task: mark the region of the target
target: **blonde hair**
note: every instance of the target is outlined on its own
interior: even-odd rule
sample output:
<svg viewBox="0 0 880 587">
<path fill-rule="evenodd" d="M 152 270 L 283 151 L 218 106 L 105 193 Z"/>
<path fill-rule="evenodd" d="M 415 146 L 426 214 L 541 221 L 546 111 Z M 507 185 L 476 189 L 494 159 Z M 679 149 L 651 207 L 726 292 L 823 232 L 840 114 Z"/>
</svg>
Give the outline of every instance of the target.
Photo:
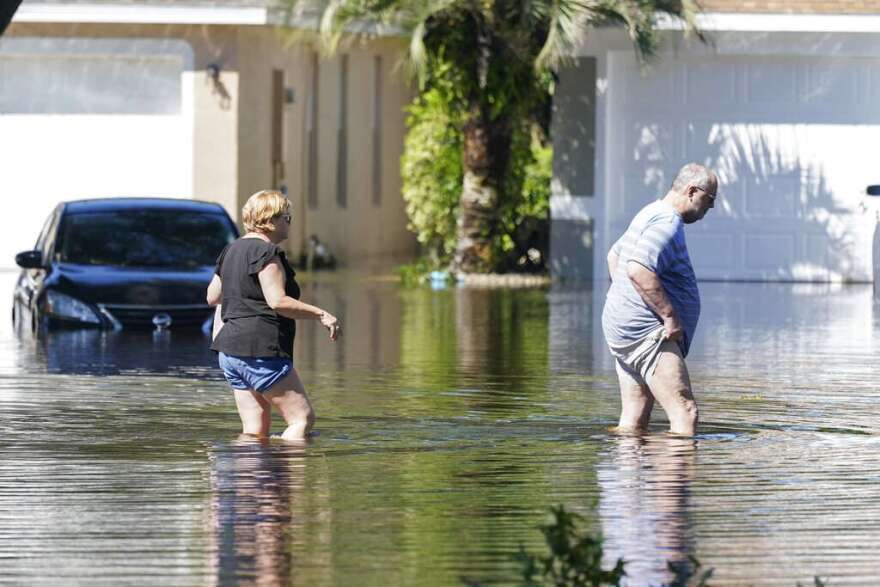
<svg viewBox="0 0 880 587">
<path fill-rule="evenodd" d="M 275 229 L 274 220 L 290 210 L 290 203 L 281 192 L 273 190 L 261 190 L 250 196 L 242 209 L 242 218 L 245 230 L 249 232 L 270 232 Z"/>
</svg>

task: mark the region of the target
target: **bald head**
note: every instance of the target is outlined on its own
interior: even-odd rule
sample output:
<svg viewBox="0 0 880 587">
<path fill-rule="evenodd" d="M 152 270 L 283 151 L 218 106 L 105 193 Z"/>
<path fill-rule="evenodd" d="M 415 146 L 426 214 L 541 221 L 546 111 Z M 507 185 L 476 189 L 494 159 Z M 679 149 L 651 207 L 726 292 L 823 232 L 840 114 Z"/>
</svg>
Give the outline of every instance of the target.
<svg viewBox="0 0 880 587">
<path fill-rule="evenodd" d="M 671 185 L 671 189 L 679 194 L 686 189 L 689 185 L 714 192 L 714 187 L 717 186 L 717 179 L 714 173 L 709 168 L 697 163 L 688 163 L 682 167 Z"/>
<path fill-rule="evenodd" d="M 672 184 L 670 189 L 664 199 L 680 213 L 685 223 L 691 223 L 702 219 L 708 210 L 714 207 L 714 202 L 717 195 L 718 182 L 716 174 L 708 168 L 698 163 L 689 163 L 682 167 Z"/>
</svg>

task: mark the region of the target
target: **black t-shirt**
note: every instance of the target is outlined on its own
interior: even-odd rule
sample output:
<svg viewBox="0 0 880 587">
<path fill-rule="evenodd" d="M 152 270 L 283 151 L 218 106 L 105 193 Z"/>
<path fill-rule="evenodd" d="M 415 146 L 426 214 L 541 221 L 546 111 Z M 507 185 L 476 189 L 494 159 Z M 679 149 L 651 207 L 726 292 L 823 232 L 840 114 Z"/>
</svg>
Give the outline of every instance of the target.
<svg viewBox="0 0 880 587">
<path fill-rule="evenodd" d="M 295 279 L 295 273 L 288 262 L 284 251 L 278 246 L 258 238 L 241 238 L 227 245 L 218 258 L 215 273 L 221 278 L 222 286 L 221 316 L 224 324 L 211 346 L 212 350 L 235 356 L 252 357 L 279 357 L 292 358 L 295 329 L 295 321 L 278 315 L 267 303 L 258 280 L 258 273 L 277 256 L 285 272 L 285 294 L 299 300 L 300 289 Z"/>
</svg>

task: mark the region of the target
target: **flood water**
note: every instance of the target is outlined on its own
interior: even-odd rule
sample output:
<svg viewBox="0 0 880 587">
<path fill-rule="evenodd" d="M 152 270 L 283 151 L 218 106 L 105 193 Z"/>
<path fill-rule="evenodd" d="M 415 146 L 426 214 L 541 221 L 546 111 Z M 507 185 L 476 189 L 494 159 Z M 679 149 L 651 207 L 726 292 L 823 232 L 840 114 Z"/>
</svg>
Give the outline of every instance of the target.
<svg viewBox="0 0 880 587">
<path fill-rule="evenodd" d="M 202 335 L 64 332 L 35 341 L 15 337 L 4 309 L 0 339 L 0 583 L 143 585 L 397 585 L 516 584 L 519 567 L 512 557 L 520 547 L 543 554 L 544 541 L 536 526 L 547 521 L 548 507 L 559 504 L 584 516 L 584 528 L 605 536 L 607 563 L 626 558 L 630 585 L 659 585 L 670 579 L 665 564 L 692 556 L 715 570 L 712 585 L 788 585 L 830 578 L 832 585 L 880 585 L 880 413 L 878 405 L 880 311 L 869 286 L 702 284 L 703 314 L 688 362 L 701 411 L 702 429 L 694 441 L 665 436 L 662 410 L 656 408 L 653 433 L 640 438 L 610 435 L 618 410 L 616 378 L 598 326 L 605 284 L 589 288 L 405 290 L 385 281 L 332 279 L 307 282 L 303 297 L 337 313 L 347 326 L 344 339 L 332 345 L 314 323 L 299 324 L 295 361 L 316 408 L 318 437 L 308 446 L 240 441 L 234 404 Z M 0 276 L 6 309 L 14 274 Z"/>
</svg>

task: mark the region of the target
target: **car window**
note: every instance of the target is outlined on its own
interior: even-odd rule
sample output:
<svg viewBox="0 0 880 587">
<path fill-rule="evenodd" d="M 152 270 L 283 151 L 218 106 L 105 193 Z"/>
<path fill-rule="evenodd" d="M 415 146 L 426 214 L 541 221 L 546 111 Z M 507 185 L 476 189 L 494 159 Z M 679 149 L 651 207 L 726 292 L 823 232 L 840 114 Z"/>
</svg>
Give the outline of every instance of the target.
<svg viewBox="0 0 880 587">
<path fill-rule="evenodd" d="M 213 265 L 224 246 L 235 239 L 234 227 L 225 215 L 174 210 L 126 210 L 118 211 L 83 213 L 64 216 L 56 249 L 60 261 L 79 264 L 136 267 L 191 268 Z"/>
<path fill-rule="evenodd" d="M 48 226 L 48 230 L 43 241 L 41 250 L 44 261 L 50 259 L 52 255 L 52 250 L 56 240 L 59 221 L 61 217 L 61 213 L 60 209 L 57 209 L 50 218 L 51 221 Z"/>
<path fill-rule="evenodd" d="M 49 215 L 45 221 L 37 240 L 34 246 L 34 250 L 43 250 L 45 243 L 49 233 L 50 227 L 56 217 L 57 209 Z"/>
</svg>

